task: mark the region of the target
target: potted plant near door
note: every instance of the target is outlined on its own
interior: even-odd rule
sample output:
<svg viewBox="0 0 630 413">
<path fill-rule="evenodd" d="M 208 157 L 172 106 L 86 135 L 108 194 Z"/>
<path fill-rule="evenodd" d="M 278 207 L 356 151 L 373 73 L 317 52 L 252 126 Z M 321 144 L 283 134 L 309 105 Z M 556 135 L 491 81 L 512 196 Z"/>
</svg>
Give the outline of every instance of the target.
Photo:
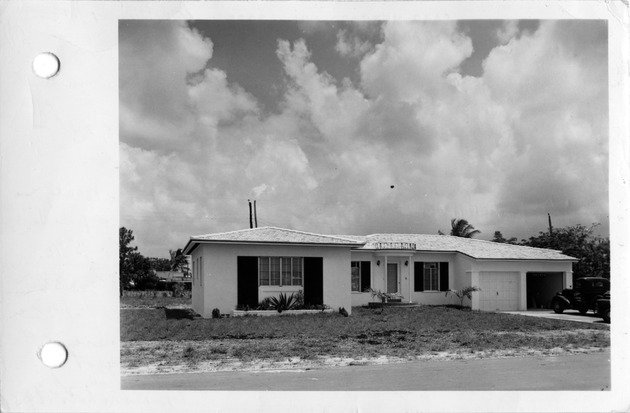
<svg viewBox="0 0 630 413">
<path fill-rule="evenodd" d="M 388 298 L 388 294 L 384 293 L 379 290 L 375 290 L 371 288 L 369 288 L 364 291 L 369 292 L 371 292 L 370 293 L 373 299 L 378 298 L 383 303 L 387 303 Z"/>
<path fill-rule="evenodd" d="M 402 302 L 402 295 L 401 295 L 398 293 L 386 293 L 387 301 L 388 302 Z"/>
<path fill-rule="evenodd" d="M 403 296 L 398 293 L 389 293 L 383 292 L 379 290 L 374 290 L 370 288 L 365 290 L 366 292 L 370 292 L 372 296 L 372 298 L 378 298 L 382 303 L 395 302 L 400 302 L 402 301 L 402 297 Z"/>
</svg>

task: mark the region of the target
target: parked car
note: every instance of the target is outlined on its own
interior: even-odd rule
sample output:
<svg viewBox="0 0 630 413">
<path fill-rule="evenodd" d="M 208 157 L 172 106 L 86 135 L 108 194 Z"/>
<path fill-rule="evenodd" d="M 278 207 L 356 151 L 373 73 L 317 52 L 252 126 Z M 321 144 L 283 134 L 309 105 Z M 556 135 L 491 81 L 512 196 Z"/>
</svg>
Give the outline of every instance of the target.
<svg viewBox="0 0 630 413">
<path fill-rule="evenodd" d="M 581 314 L 585 314 L 590 310 L 596 311 L 596 301 L 604 297 L 604 294 L 610 290 L 610 280 L 600 277 L 585 277 L 576 280 L 572 289 L 565 289 L 555 295 L 552 299 L 551 305 L 555 313 L 561 313 L 567 309 L 577 309 Z"/>
<path fill-rule="evenodd" d="M 603 319 L 606 323 L 610 323 L 610 293 L 609 291 L 604 294 L 603 298 L 596 300 L 596 314 Z"/>
</svg>

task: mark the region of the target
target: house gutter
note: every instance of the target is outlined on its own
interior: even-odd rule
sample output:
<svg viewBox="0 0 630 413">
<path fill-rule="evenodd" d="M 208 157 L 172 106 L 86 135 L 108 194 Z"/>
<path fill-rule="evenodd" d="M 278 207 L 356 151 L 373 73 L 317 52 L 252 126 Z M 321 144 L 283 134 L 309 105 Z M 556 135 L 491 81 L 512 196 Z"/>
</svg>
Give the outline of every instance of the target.
<svg viewBox="0 0 630 413">
<path fill-rule="evenodd" d="M 348 244 L 342 243 L 320 243 L 286 242 L 264 241 L 240 241 L 222 240 L 203 240 L 191 238 L 183 250 L 184 255 L 189 255 L 200 244 L 247 245 L 281 246 L 292 246 L 315 247 L 341 247 L 350 248 L 362 245 L 357 243 Z M 191 247 L 191 243 L 196 245 Z"/>
</svg>

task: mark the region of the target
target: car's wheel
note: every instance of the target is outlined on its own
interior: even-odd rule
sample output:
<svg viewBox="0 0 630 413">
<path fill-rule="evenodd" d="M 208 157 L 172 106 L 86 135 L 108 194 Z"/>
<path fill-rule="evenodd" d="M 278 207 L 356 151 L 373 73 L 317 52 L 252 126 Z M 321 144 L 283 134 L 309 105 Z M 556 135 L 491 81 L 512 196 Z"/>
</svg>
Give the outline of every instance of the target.
<svg viewBox="0 0 630 413">
<path fill-rule="evenodd" d="M 610 323 L 611 320 L 610 315 L 610 309 L 609 309 L 607 310 L 606 310 L 603 316 L 603 320 L 607 323 Z"/>
<path fill-rule="evenodd" d="M 588 311 L 588 307 L 579 307 L 578 310 L 581 315 L 585 315 Z"/>
<path fill-rule="evenodd" d="M 562 303 L 559 301 L 554 301 L 552 306 L 555 313 L 560 314 L 564 311 L 564 307 Z"/>
</svg>

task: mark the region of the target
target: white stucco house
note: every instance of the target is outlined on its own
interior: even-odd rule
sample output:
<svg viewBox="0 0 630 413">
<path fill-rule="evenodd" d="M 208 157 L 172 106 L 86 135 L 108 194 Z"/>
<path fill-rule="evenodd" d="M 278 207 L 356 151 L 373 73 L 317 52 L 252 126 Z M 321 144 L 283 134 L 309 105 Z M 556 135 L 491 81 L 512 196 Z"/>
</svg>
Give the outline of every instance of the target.
<svg viewBox="0 0 630 413">
<path fill-rule="evenodd" d="M 520 246 L 442 235 L 404 234 L 375 234 L 363 236 L 343 235 L 325 235 L 272 227 L 271 226 L 190 237 L 183 251 L 192 258 L 192 308 L 204 317 L 210 317 L 214 308 L 228 314 L 239 305 L 255 308 L 263 298 L 284 292 L 288 294 L 303 290 L 306 303 L 325 304 L 333 308 L 344 307 L 350 313 L 353 306 L 364 305 L 374 300 L 367 288 L 402 295 L 404 301 L 435 305 L 457 303 L 453 296 L 445 296 L 445 290 L 476 286 L 480 288 L 469 304 L 473 310 L 492 311 L 524 310 L 548 306 L 552 296 L 563 288 L 570 288 L 572 283 L 572 263 L 577 260 L 558 251 Z"/>
</svg>

